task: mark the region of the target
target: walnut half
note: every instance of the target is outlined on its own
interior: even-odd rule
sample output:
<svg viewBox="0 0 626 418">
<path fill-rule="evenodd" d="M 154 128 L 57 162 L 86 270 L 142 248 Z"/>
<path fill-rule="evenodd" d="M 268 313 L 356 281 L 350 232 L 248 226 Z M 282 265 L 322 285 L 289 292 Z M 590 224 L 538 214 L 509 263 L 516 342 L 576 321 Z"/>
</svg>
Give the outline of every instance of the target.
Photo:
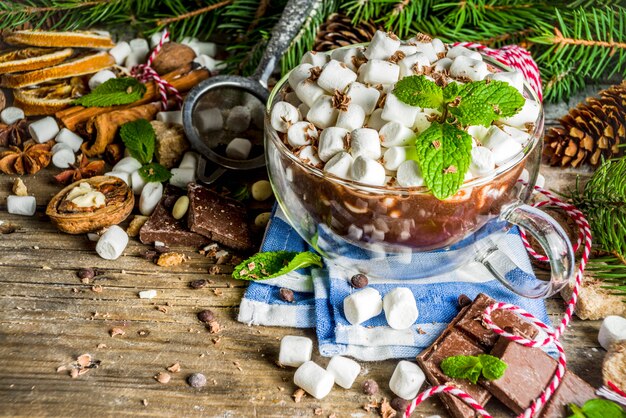
<svg viewBox="0 0 626 418">
<path fill-rule="evenodd" d="M 59 230 L 72 234 L 79 234 L 96 231 L 109 226 L 119 224 L 131 213 L 134 205 L 134 196 L 131 189 L 119 178 L 108 176 L 98 176 L 75 182 L 66 187 L 53 197 L 47 206 L 46 213 Z M 98 205 L 83 207 L 74 203 L 68 197 L 72 191 L 84 183 L 88 184 L 92 189 L 104 195 L 105 199 L 104 205 Z"/>
</svg>

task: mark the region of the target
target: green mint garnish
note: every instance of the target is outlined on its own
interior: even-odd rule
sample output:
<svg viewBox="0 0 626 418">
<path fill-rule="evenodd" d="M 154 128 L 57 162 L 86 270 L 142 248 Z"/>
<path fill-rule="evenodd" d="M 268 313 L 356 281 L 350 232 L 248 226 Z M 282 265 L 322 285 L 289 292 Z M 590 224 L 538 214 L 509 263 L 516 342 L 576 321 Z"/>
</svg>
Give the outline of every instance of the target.
<svg viewBox="0 0 626 418">
<path fill-rule="evenodd" d="M 155 147 L 156 138 L 154 130 L 150 123 L 144 119 L 139 119 L 134 121 L 123 124 L 120 129 L 120 135 L 124 144 L 132 157 L 138 160 L 140 163 L 145 164 L 151 162 Z"/>
<path fill-rule="evenodd" d="M 481 375 L 488 380 L 496 380 L 503 376 L 508 365 L 498 358 L 487 354 L 482 354 L 477 356 L 468 356 L 462 355 L 449 357 L 443 360 L 440 365 L 441 370 L 448 376 L 454 378 L 467 379 L 475 385 Z"/>
<path fill-rule="evenodd" d="M 404 77 L 396 85 L 392 93 L 401 101 L 412 106 L 434 109 L 440 112 L 440 116 L 434 121 L 430 127 L 416 136 L 417 161 L 424 177 L 426 185 L 438 199 L 442 200 L 455 194 L 462 185 L 471 160 L 471 137 L 462 129 L 471 125 L 481 125 L 488 126 L 501 117 L 509 117 L 515 115 L 525 103 L 525 99 L 515 88 L 504 82 L 495 80 L 474 81 L 463 84 L 452 82 L 442 88 L 423 75 Z"/>
<path fill-rule="evenodd" d="M 277 251 L 275 252 L 262 252 L 258 253 L 244 261 L 235 268 L 232 275 L 234 279 L 245 280 L 264 280 L 280 276 L 294 270 L 315 265 L 322 268 L 322 262 L 320 256 L 311 252 L 301 252 Z"/>
<path fill-rule="evenodd" d="M 168 169 L 162 165 L 158 163 L 150 163 L 142 166 L 138 171 L 143 180 L 147 182 L 163 182 L 168 180 L 172 177 L 172 173 Z"/>
<path fill-rule="evenodd" d="M 117 105 L 130 104 L 142 98 L 146 91 L 146 86 L 133 77 L 118 78 L 110 79 L 95 88 L 92 92 L 73 101 L 73 105 L 81 105 L 85 107 L 104 107 Z"/>
<path fill-rule="evenodd" d="M 569 408 L 574 413 L 567 418 L 622 418 L 626 417 L 626 412 L 617 404 L 611 401 L 602 399 L 593 399 L 586 402 L 582 407 L 582 408 L 574 404 L 569 404 Z"/>
</svg>

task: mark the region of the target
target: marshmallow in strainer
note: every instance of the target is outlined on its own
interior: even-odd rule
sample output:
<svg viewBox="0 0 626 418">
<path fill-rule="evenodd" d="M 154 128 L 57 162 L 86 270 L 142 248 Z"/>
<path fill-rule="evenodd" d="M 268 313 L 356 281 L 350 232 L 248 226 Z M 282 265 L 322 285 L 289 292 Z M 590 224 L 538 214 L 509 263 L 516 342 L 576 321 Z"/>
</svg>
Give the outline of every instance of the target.
<svg viewBox="0 0 626 418">
<path fill-rule="evenodd" d="M 197 121 L 197 127 L 200 132 L 205 133 L 209 131 L 217 130 L 221 130 L 223 126 L 223 119 L 222 112 L 217 108 L 209 108 L 198 111 L 196 114 L 195 120 Z"/>
<path fill-rule="evenodd" d="M 351 148 L 350 152 L 353 158 L 362 156 L 376 160 L 380 158 L 381 152 L 380 138 L 378 133 L 376 130 L 369 128 L 360 128 L 352 131 L 351 134 L 350 146 Z"/>
<path fill-rule="evenodd" d="M 277 131 L 282 133 L 286 133 L 289 127 L 300 120 L 300 116 L 297 108 L 287 102 L 281 101 L 274 105 L 270 114 L 270 122 L 272 127 Z"/>
<path fill-rule="evenodd" d="M 96 252 L 101 257 L 108 260 L 115 260 L 122 254 L 128 243 L 129 239 L 127 234 L 122 228 L 117 225 L 111 225 L 100 237 L 96 245 Z"/>
<path fill-rule="evenodd" d="M 252 145 L 251 141 L 245 138 L 241 138 L 237 137 L 230 141 L 227 146 L 225 152 L 227 157 L 232 159 L 243 160 L 247 159 L 251 151 Z"/>
<path fill-rule="evenodd" d="M 386 181 L 385 175 L 386 175 L 384 168 L 378 161 L 361 156 L 355 158 L 350 173 L 353 180 L 362 183 L 375 186 L 383 186 Z"/>
</svg>

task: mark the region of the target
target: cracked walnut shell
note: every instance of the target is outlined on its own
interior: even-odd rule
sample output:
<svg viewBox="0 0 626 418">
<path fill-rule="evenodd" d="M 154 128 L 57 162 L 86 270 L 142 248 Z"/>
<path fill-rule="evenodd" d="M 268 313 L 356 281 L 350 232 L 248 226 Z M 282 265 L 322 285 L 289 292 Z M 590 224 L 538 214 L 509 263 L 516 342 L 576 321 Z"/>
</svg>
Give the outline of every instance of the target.
<svg viewBox="0 0 626 418">
<path fill-rule="evenodd" d="M 125 182 L 118 178 L 109 176 L 99 176 L 75 182 L 66 187 L 53 197 L 47 206 L 46 213 L 59 230 L 71 234 L 81 234 L 96 231 L 109 226 L 118 224 L 127 218 L 134 206 L 134 196 L 131 190 Z M 82 183 L 87 183 L 95 190 L 105 195 L 105 205 L 101 207 L 80 207 L 67 200 L 68 194 Z"/>
</svg>

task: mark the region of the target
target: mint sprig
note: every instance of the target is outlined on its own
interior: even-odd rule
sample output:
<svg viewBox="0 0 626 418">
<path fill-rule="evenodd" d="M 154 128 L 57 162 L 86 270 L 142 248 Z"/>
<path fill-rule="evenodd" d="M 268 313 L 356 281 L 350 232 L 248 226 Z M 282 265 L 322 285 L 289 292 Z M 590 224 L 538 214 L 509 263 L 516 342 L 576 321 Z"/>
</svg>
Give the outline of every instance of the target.
<svg viewBox="0 0 626 418">
<path fill-rule="evenodd" d="M 581 407 L 574 404 L 568 404 L 573 414 L 567 418 L 626 418 L 626 412 L 617 404 L 611 401 L 602 399 L 590 399 Z"/>
<path fill-rule="evenodd" d="M 477 356 L 469 356 L 461 355 L 448 357 L 441 362 L 440 367 L 443 372 L 448 376 L 454 378 L 467 379 L 475 385 L 481 375 L 488 380 L 495 380 L 502 377 L 508 365 L 498 358 L 487 354 L 481 354 Z"/>
<path fill-rule="evenodd" d="M 490 126 L 498 118 L 514 116 L 521 109 L 525 102 L 524 98 L 515 88 L 504 82 L 495 80 L 474 81 L 464 84 L 452 82 L 442 88 L 422 74 L 403 78 L 396 85 L 392 93 L 400 100 L 408 105 L 439 110 L 441 115 L 430 127 L 416 136 L 415 142 L 418 164 L 423 174 L 426 185 L 438 199 L 443 200 L 455 194 L 462 185 L 471 160 L 471 136 L 462 129 L 472 125 Z"/>
<path fill-rule="evenodd" d="M 168 180 L 172 177 L 172 173 L 168 169 L 162 165 L 158 163 L 150 163 L 142 166 L 138 171 L 143 180 L 147 182 L 163 182 Z"/>
<path fill-rule="evenodd" d="M 322 268 L 322 262 L 320 256 L 311 252 L 274 251 L 276 252 L 260 252 L 249 258 L 236 266 L 232 274 L 233 278 L 240 280 L 264 280 L 280 276 L 294 270 L 315 265 Z"/>
<path fill-rule="evenodd" d="M 139 175 L 147 182 L 163 182 L 168 180 L 172 177 L 172 173 L 166 168 L 160 164 L 151 162 L 154 154 L 156 143 L 156 135 L 151 123 L 144 119 L 139 119 L 134 121 L 123 124 L 120 129 L 120 135 L 124 144 L 132 157 L 138 160 L 143 165 L 139 170 Z"/>
<path fill-rule="evenodd" d="M 128 104 L 132 103 L 142 98 L 146 91 L 146 86 L 133 77 L 111 78 L 97 87 L 90 93 L 78 98 L 72 102 L 75 105 L 81 105 L 85 107 L 103 107 Z"/>
</svg>

